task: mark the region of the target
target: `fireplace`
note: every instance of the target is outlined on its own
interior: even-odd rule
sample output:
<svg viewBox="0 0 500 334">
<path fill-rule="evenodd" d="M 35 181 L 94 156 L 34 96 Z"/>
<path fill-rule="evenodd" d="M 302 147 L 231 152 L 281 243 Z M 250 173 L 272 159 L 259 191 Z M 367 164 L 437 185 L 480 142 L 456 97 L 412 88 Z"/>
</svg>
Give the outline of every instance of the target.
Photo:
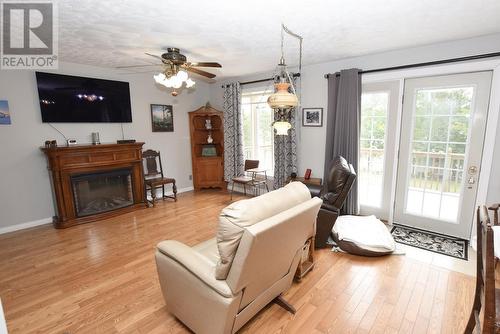
<svg viewBox="0 0 500 334">
<path fill-rule="evenodd" d="M 112 171 L 80 174 L 71 176 L 74 203 L 77 217 L 82 217 L 109 211 L 133 205 L 134 202 L 132 188 L 132 173 L 131 169 L 120 169 Z"/>
<path fill-rule="evenodd" d="M 128 143 L 124 144 L 79 145 L 59 147 L 43 147 L 42 150 L 47 157 L 56 209 L 54 224 L 56 228 L 64 228 L 78 224 L 91 222 L 104 219 L 135 210 L 146 207 L 142 165 L 142 147 L 144 143 Z"/>
</svg>

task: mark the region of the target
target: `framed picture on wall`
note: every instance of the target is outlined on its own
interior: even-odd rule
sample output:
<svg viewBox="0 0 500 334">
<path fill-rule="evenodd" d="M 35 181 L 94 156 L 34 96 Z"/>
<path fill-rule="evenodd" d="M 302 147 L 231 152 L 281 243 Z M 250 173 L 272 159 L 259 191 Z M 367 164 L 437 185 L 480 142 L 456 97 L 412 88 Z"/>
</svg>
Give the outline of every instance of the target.
<svg viewBox="0 0 500 334">
<path fill-rule="evenodd" d="M 302 108 L 302 126 L 307 127 L 322 127 L 323 119 L 323 108 Z"/>
<path fill-rule="evenodd" d="M 173 115 L 173 109 L 172 105 L 151 104 L 151 110 L 152 132 L 174 132 Z"/>
<path fill-rule="evenodd" d="M 0 124 L 4 125 L 8 125 L 11 124 L 11 121 L 9 108 L 8 101 L 6 100 L 0 100 Z"/>
</svg>

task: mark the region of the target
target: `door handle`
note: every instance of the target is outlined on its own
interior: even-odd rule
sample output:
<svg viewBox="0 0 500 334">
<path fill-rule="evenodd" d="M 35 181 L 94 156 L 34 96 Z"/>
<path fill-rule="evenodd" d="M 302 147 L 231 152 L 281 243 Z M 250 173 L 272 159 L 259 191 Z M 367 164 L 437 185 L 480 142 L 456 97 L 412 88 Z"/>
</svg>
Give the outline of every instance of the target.
<svg viewBox="0 0 500 334">
<path fill-rule="evenodd" d="M 476 179 L 475 175 L 476 175 L 478 170 L 477 166 L 471 165 L 473 166 L 469 166 L 468 171 L 468 178 L 467 182 L 468 186 L 467 187 L 468 189 L 472 189 L 476 181 Z"/>
</svg>

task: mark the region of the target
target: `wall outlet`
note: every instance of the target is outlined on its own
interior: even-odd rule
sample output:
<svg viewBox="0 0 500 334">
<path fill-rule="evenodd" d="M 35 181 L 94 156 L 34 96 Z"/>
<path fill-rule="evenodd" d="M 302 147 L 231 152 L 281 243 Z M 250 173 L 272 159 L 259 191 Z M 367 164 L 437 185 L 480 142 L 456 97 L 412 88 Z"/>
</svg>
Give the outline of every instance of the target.
<svg viewBox="0 0 500 334">
<path fill-rule="evenodd" d="M 192 175 L 189 175 L 189 180 L 192 180 Z"/>
</svg>

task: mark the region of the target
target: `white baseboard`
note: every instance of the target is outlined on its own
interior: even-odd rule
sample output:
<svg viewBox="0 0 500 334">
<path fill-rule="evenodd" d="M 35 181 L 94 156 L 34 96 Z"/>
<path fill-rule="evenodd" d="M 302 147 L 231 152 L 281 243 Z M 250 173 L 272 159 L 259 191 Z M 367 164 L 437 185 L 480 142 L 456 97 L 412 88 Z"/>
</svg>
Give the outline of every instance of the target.
<svg viewBox="0 0 500 334">
<path fill-rule="evenodd" d="M 52 217 L 48 217 L 50 218 L 45 218 L 38 220 L 22 223 L 8 226 L 4 227 L 0 227 L 0 234 L 3 234 L 16 231 L 25 229 L 41 225 L 48 224 L 52 223 L 53 220 Z M 178 189 L 177 194 L 190 191 L 194 190 L 194 188 L 192 185 L 191 187 L 189 187 Z M 166 192 L 167 195 L 171 195 L 174 194 L 170 191 L 171 192 Z M 161 196 L 161 192 L 158 194 Z"/>
<path fill-rule="evenodd" d="M 191 187 L 188 187 L 177 189 L 177 194 L 195 190 L 193 186 L 189 186 Z M 160 198 L 161 198 L 162 193 L 161 192 L 161 188 L 156 189 L 157 199 Z M 174 192 L 170 191 L 166 191 L 165 194 L 167 196 L 172 196 Z M 150 195 L 149 194 L 149 189 L 148 192 L 148 197 L 147 195 L 148 200 L 150 200 L 152 199 Z"/>
<path fill-rule="evenodd" d="M 48 217 L 50 218 L 45 218 L 38 220 L 8 226 L 0 228 L 0 234 L 3 234 L 16 231 L 33 227 L 41 225 L 48 224 L 52 223 L 53 220 L 52 217 Z"/>
</svg>

